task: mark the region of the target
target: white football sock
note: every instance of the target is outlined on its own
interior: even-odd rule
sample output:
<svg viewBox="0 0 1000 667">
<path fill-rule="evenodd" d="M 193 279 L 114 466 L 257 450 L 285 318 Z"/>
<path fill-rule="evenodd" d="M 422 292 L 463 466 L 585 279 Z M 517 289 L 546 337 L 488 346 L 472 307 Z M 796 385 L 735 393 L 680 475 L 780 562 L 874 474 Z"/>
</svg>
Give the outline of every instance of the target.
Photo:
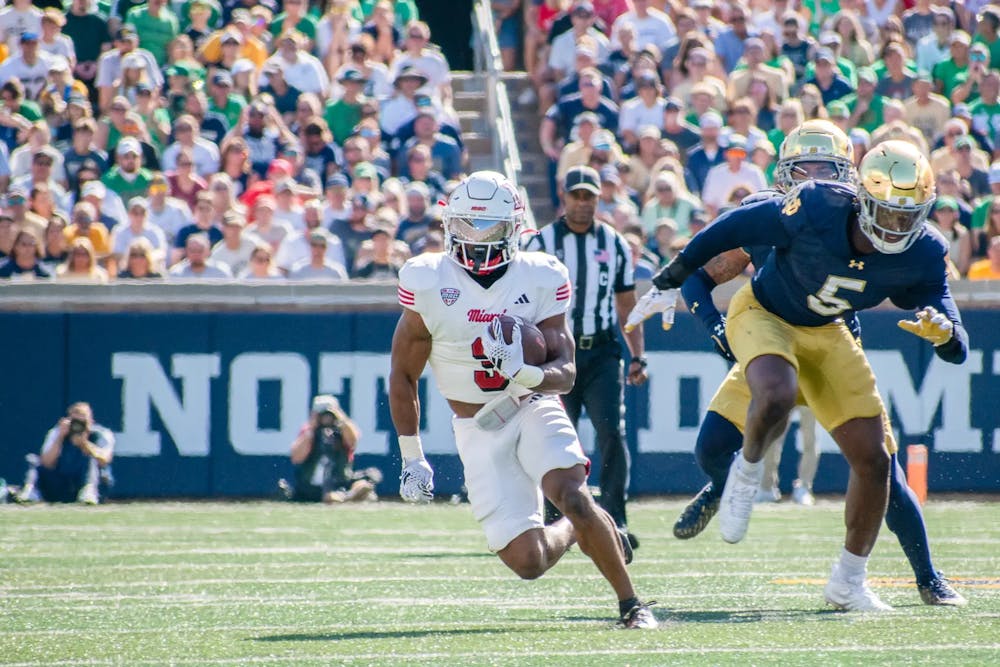
<svg viewBox="0 0 1000 667">
<path fill-rule="evenodd" d="M 859 577 L 864 578 L 866 574 L 867 563 L 869 558 L 866 556 L 859 556 L 849 552 L 846 548 L 842 548 L 839 561 L 840 565 L 840 569 L 846 579 L 850 579 Z"/>
<path fill-rule="evenodd" d="M 738 464 L 742 473 L 753 479 L 761 479 L 763 474 L 764 464 L 763 458 L 762 460 L 752 463 L 747 461 L 742 454 L 738 458 Z"/>
</svg>

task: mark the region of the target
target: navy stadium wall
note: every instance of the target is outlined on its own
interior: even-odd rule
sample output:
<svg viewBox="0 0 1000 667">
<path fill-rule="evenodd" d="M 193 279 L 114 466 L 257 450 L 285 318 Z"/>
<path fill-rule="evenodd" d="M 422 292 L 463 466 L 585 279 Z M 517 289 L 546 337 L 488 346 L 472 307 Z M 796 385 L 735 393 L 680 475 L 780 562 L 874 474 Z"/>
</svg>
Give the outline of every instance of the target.
<svg viewBox="0 0 1000 667">
<path fill-rule="evenodd" d="M 396 314 L 363 312 L 322 314 L 242 313 L 0 313 L 0 344 L 6 352 L 0 402 L 0 475 L 13 483 L 24 475 L 24 454 L 37 451 L 44 435 L 72 400 L 89 400 L 99 421 L 117 433 L 116 497 L 207 497 L 272 495 L 277 478 L 290 475 L 287 448 L 307 416 L 309 398 L 318 391 L 337 394 L 363 430 L 357 466 L 379 465 L 387 474 L 380 492 L 395 495 L 399 462 L 386 398 L 389 346 Z M 878 311 L 863 315 L 866 347 L 903 444 L 922 442 L 931 446 L 929 490 L 1000 492 L 1000 310 L 965 311 L 973 347 L 966 365 L 953 366 L 936 359 L 930 346 L 896 328 L 899 311 Z M 691 457 L 698 422 L 727 365 L 710 351 L 707 337 L 688 314 L 679 314 L 675 328 L 667 334 L 654 325 L 648 332 L 651 381 L 645 388 L 628 390 L 628 442 L 633 454 L 632 493 L 692 493 L 704 482 Z M 438 491 L 451 494 L 461 486 L 461 469 L 453 449 L 448 408 L 430 381 L 421 382 L 423 442 L 436 471 Z M 844 490 L 848 468 L 827 437 L 816 483 L 818 493 Z M 781 471 L 784 485 L 794 478 L 795 455 L 784 456 Z M 797 432 L 794 426 L 785 442 L 786 455 L 796 447 Z M 593 441 L 592 431 L 580 429 L 585 448 Z"/>
</svg>

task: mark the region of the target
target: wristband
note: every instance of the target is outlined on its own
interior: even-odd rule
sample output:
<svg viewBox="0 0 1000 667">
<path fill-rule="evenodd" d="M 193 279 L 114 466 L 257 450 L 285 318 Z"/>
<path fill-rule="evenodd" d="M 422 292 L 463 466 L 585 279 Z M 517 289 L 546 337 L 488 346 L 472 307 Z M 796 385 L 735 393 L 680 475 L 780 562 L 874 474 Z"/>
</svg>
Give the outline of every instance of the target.
<svg viewBox="0 0 1000 667">
<path fill-rule="evenodd" d="M 680 287 L 691 273 L 678 255 L 665 267 L 653 277 L 652 284 L 659 290 L 675 289 Z"/>
<path fill-rule="evenodd" d="M 405 462 L 416 460 L 424 459 L 424 456 L 419 435 L 400 435 L 398 438 L 399 448 L 404 461 Z"/>
<path fill-rule="evenodd" d="M 637 364 L 646 369 L 648 362 L 645 356 L 641 355 L 632 357 L 630 363 Z"/>
<path fill-rule="evenodd" d="M 531 365 L 524 365 L 514 376 L 512 379 L 519 384 L 529 389 L 536 387 L 544 381 L 544 372 L 540 367 Z"/>
</svg>

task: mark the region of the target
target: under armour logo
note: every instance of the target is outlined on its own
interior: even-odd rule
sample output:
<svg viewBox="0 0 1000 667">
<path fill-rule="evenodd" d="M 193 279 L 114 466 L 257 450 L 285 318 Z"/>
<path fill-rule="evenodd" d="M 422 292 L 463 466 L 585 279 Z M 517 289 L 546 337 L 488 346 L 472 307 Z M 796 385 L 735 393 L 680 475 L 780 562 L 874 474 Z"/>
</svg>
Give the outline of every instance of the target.
<svg viewBox="0 0 1000 667">
<path fill-rule="evenodd" d="M 526 294 L 522 293 L 522 294 L 515 302 L 515 304 L 529 304 L 530 302 Z"/>
<path fill-rule="evenodd" d="M 864 261 L 854 260 L 852 259 L 849 263 L 849 268 L 852 268 L 860 270 L 864 270 Z"/>
</svg>

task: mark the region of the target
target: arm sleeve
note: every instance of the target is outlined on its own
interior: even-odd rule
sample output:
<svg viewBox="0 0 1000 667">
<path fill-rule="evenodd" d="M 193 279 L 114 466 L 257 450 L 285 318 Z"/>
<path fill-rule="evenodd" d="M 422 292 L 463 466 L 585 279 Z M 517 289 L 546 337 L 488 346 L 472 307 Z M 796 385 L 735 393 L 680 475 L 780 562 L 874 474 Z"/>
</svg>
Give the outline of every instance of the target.
<svg viewBox="0 0 1000 667">
<path fill-rule="evenodd" d="M 790 242 L 792 235 L 790 227 L 792 223 L 781 212 L 783 199 L 774 198 L 746 206 L 741 206 L 730 209 L 705 229 L 697 234 L 680 254 L 654 277 L 653 282 L 657 288 L 664 289 L 680 285 L 692 273 L 722 252 L 740 247 L 761 246 L 786 247 Z"/>
<path fill-rule="evenodd" d="M 935 269 L 935 274 L 940 273 L 940 277 L 928 281 L 905 293 L 891 297 L 893 304 L 901 308 L 911 310 L 930 306 L 946 316 L 953 324 L 953 337 L 948 342 L 934 347 L 935 352 L 944 362 L 962 364 L 968 356 L 969 338 L 962 322 L 960 312 L 951 294 L 947 280 L 945 264 L 942 257 L 939 271 Z"/>
<path fill-rule="evenodd" d="M 691 313 L 699 319 L 708 331 L 712 331 L 715 326 L 722 320 L 722 315 L 715 305 L 710 292 L 717 286 L 715 282 L 704 268 L 700 268 L 686 280 L 681 288 L 681 293 Z"/>
</svg>

